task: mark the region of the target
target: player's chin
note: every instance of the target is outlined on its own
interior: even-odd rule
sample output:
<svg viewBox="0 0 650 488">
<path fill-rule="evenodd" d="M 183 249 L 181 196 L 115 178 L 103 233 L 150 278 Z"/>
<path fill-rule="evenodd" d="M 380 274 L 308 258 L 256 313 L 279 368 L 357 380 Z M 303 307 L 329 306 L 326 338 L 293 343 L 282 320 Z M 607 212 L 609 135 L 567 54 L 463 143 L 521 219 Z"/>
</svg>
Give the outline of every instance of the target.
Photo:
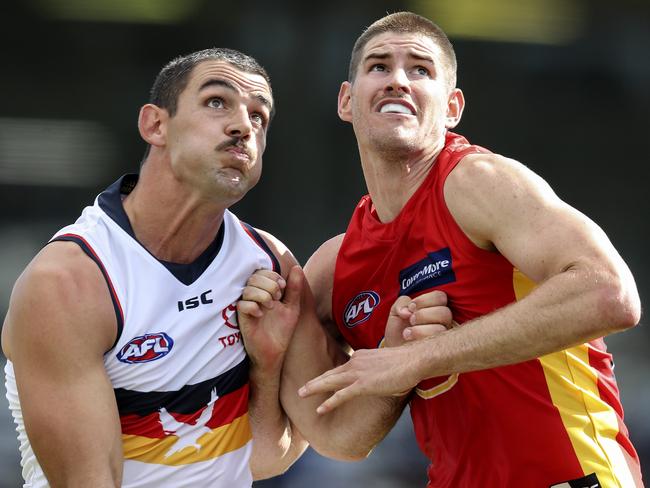
<svg viewBox="0 0 650 488">
<path fill-rule="evenodd" d="M 255 184 L 250 180 L 249 175 L 236 171 L 230 171 L 226 173 L 220 173 L 217 177 L 215 182 L 214 193 L 214 197 L 227 197 L 236 201 L 242 198 Z"/>
</svg>

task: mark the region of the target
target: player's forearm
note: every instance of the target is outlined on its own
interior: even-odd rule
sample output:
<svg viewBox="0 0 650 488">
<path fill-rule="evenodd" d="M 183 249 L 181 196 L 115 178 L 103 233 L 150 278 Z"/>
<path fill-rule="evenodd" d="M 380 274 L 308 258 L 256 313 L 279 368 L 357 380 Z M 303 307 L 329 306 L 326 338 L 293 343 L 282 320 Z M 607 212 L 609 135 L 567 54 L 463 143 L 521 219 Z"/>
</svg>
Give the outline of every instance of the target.
<svg viewBox="0 0 650 488">
<path fill-rule="evenodd" d="M 454 373 L 491 368 L 525 361 L 574 346 L 635 325 L 639 319 L 639 300 L 633 280 L 626 268 L 620 272 L 576 267 L 555 275 L 543 283 L 525 298 L 493 313 L 471 321 L 431 339 L 431 347 L 427 347 L 428 340 L 418 346 L 422 378 Z"/>
<path fill-rule="evenodd" d="M 381 441 L 395 424 L 406 404 L 406 397 L 386 397 L 372 396 L 355 398 L 334 411 L 321 415 L 316 412 L 317 408 L 329 395 L 317 395 L 307 398 L 300 398 L 295 394 L 297 385 L 292 385 L 282 398 L 286 405 L 290 403 L 301 407 L 292 410 L 290 414 L 314 450 L 323 456 L 342 461 L 357 461 L 365 459 L 376 445 Z"/>
<path fill-rule="evenodd" d="M 250 373 L 250 388 L 249 407 L 251 428 L 253 433 L 253 451 L 250 464 L 254 479 L 264 479 L 284 473 L 306 449 L 307 443 L 296 429 L 292 425 L 281 406 L 279 400 L 279 392 L 280 372 L 276 371 L 272 373 L 260 371 L 253 366 Z"/>
<path fill-rule="evenodd" d="M 346 361 L 347 357 L 341 350 L 339 345 L 323 330 L 315 314 L 302 317 L 285 358 L 281 389 L 281 397 L 282 403 L 289 416 L 313 448 L 322 455 L 335 459 L 351 461 L 364 459 L 378 442 L 387 434 L 399 417 L 406 403 L 406 398 L 390 397 L 364 397 L 356 398 L 334 411 L 320 416 L 315 409 L 330 395 L 324 394 L 303 398 L 297 395 L 299 388 L 318 375 Z"/>
</svg>

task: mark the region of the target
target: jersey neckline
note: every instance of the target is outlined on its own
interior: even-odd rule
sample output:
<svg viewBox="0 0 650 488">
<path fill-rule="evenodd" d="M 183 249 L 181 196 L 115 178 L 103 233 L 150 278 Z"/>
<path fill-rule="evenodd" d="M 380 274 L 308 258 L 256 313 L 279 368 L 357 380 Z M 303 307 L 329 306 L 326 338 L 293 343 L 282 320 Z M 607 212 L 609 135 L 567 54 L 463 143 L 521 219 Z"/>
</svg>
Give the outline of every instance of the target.
<svg viewBox="0 0 650 488">
<path fill-rule="evenodd" d="M 125 174 L 103 191 L 98 197 L 98 204 L 102 211 L 112 220 L 150 255 L 163 266 L 177 279 L 185 285 L 190 285 L 196 281 L 210 265 L 218 254 L 223 243 L 225 230 L 224 220 L 221 224 L 215 238 L 201 254 L 192 263 L 174 263 L 158 259 L 143 245 L 138 241 L 122 203 L 122 195 L 128 195 L 135 187 L 139 178 L 139 174 Z"/>
</svg>

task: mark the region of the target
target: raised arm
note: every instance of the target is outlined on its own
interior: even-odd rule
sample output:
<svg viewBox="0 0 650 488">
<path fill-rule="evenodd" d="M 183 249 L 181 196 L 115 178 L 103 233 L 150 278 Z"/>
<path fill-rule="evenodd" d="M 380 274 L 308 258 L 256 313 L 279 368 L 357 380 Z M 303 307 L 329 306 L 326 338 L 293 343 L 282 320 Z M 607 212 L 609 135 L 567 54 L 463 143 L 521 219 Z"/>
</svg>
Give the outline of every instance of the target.
<svg viewBox="0 0 650 488">
<path fill-rule="evenodd" d="M 501 253 L 515 266 L 539 285 L 524 299 L 467 323 L 462 326 L 398 348 L 357 352 L 350 362 L 308 384 L 309 394 L 338 391 L 327 403 L 328 408 L 336 408 L 345 402 L 360 395 L 393 393 L 413 386 L 425 378 L 494 367 L 525 361 L 634 326 L 640 319 L 640 301 L 633 278 L 627 266 L 599 227 L 579 212 L 560 200 L 543 180 L 519 163 L 499 155 L 468 155 L 448 177 L 444 188 L 447 206 L 460 227 L 477 246 Z"/>
<path fill-rule="evenodd" d="M 52 487 L 120 487 L 122 474 L 122 451 L 120 423 L 113 389 L 104 369 L 103 355 L 114 343 L 117 331 L 116 319 L 106 283 L 99 269 L 75 244 L 59 242 L 46 246 L 20 277 L 13 291 L 2 333 L 3 350 L 13 364 L 26 431 L 33 450 L 49 482 Z"/>
</svg>

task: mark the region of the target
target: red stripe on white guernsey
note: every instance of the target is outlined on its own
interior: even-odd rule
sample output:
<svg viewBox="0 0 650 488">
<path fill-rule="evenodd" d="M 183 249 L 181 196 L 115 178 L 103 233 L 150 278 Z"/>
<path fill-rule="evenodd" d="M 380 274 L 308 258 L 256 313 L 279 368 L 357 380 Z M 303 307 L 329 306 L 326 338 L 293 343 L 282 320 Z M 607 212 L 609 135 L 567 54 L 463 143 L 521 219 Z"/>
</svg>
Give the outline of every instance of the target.
<svg viewBox="0 0 650 488">
<path fill-rule="evenodd" d="M 101 268 L 108 284 L 111 295 L 113 296 L 118 307 L 123 324 L 124 322 L 124 315 L 122 307 L 118 296 L 115 290 L 109 275 L 102 261 L 96 253 L 91 245 L 81 236 L 77 234 L 70 233 L 66 233 L 55 237 L 57 238 L 70 237 L 78 239 L 84 243 L 97 261 L 98 264 Z"/>
</svg>

